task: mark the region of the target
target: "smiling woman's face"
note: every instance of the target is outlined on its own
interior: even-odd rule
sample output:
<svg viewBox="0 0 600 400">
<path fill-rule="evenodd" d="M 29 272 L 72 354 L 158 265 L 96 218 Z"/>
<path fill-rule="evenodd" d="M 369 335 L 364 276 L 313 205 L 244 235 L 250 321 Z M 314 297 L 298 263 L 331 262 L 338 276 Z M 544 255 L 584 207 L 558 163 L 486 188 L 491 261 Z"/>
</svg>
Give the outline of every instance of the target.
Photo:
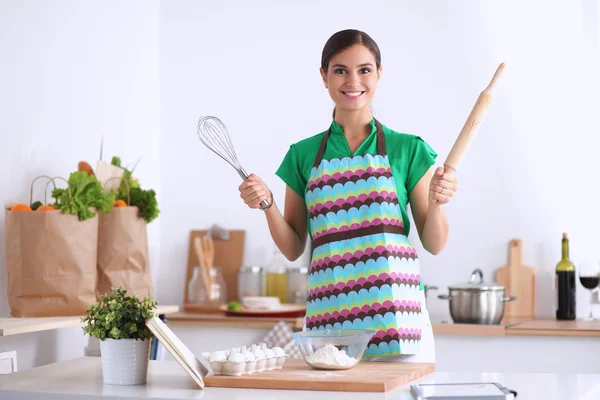
<svg viewBox="0 0 600 400">
<path fill-rule="evenodd" d="M 327 87 L 331 97 L 336 104 L 336 109 L 344 109 L 350 111 L 354 111 L 362 109 L 369 106 L 374 95 L 380 76 L 381 69 L 377 69 L 375 57 L 364 45 L 356 44 L 342 51 L 331 58 L 327 72 L 321 69 L 321 73 L 325 86 Z"/>
</svg>

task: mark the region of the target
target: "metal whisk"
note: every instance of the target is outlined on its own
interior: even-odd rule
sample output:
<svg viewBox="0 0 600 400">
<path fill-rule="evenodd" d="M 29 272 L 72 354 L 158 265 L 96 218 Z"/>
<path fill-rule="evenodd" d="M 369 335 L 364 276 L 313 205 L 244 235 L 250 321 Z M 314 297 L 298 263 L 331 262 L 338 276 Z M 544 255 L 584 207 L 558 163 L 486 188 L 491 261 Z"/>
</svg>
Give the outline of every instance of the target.
<svg viewBox="0 0 600 400">
<path fill-rule="evenodd" d="M 197 129 L 199 139 L 206 147 L 228 163 L 235 169 L 243 180 L 248 179 L 248 175 L 241 165 L 238 159 L 227 129 L 223 122 L 219 118 L 212 116 L 204 116 L 199 119 Z M 270 204 L 264 199 L 260 204 L 263 209 Z"/>
</svg>

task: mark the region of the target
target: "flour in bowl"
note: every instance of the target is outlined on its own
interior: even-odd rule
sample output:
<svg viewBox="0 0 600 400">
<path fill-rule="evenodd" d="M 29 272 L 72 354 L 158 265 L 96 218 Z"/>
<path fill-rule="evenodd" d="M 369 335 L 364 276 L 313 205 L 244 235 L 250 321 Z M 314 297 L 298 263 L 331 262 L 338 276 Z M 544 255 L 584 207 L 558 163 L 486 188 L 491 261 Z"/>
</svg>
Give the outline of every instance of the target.
<svg viewBox="0 0 600 400">
<path fill-rule="evenodd" d="M 348 356 L 344 350 L 339 350 L 334 346 L 330 344 L 327 344 L 316 351 L 311 355 L 306 358 L 307 361 L 317 367 L 342 366 L 350 366 L 354 365 L 357 361 L 355 358 Z"/>
</svg>

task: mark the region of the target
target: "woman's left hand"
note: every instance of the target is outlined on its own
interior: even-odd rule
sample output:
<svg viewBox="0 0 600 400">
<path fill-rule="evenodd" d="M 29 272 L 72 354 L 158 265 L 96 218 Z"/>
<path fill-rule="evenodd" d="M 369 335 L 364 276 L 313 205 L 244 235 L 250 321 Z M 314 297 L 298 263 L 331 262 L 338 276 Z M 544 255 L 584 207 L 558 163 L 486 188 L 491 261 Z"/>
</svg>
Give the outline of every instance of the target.
<svg viewBox="0 0 600 400">
<path fill-rule="evenodd" d="M 444 172 L 444 167 L 438 167 L 435 171 L 430 183 L 429 200 L 430 205 L 438 204 L 447 204 L 457 191 L 458 182 L 456 177 L 450 174 Z"/>
</svg>

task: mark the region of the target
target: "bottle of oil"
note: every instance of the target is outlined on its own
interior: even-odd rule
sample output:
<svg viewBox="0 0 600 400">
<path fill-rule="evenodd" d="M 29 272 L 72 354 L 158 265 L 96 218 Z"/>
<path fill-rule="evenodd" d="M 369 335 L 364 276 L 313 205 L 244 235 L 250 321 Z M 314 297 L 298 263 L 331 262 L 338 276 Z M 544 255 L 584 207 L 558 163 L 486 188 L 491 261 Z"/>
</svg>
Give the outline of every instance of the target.
<svg viewBox="0 0 600 400">
<path fill-rule="evenodd" d="M 574 320 L 576 317 L 576 281 L 575 266 L 569 259 L 569 241 L 567 233 L 563 233 L 562 244 L 562 258 L 557 265 L 555 271 L 555 295 L 557 299 L 556 319 L 561 320 Z"/>
<path fill-rule="evenodd" d="M 267 269 L 266 280 L 266 296 L 279 297 L 281 303 L 283 304 L 287 302 L 287 263 L 283 255 L 276 246 L 273 253 L 273 257 Z"/>
</svg>

